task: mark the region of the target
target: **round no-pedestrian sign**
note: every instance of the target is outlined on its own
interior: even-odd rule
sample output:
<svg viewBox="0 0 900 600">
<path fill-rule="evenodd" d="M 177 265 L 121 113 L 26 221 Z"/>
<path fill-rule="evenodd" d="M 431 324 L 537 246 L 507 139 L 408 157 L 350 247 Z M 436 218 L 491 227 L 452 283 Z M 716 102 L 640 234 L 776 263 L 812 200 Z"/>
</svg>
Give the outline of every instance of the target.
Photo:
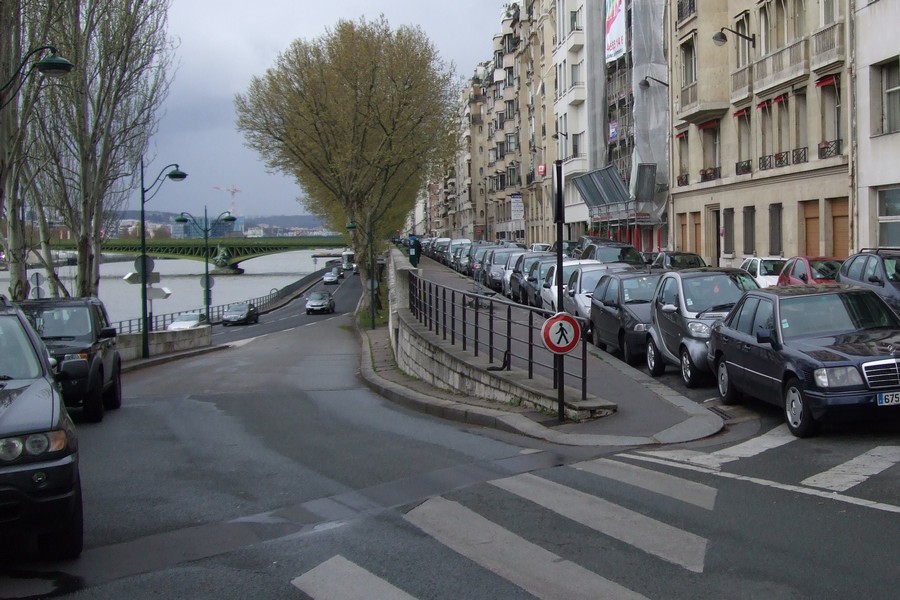
<svg viewBox="0 0 900 600">
<path fill-rule="evenodd" d="M 575 348 L 580 341 L 580 327 L 577 320 L 571 315 L 565 312 L 560 312 L 547 319 L 544 323 L 541 329 L 541 337 L 545 346 L 552 352 L 556 354 L 564 354 L 569 352 Z"/>
</svg>

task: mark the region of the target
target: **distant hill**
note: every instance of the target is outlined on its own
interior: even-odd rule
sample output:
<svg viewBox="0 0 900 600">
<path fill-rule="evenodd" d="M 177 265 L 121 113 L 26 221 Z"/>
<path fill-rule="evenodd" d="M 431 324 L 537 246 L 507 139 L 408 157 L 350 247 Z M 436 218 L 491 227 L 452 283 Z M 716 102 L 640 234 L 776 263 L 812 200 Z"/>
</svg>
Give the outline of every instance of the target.
<svg viewBox="0 0 900 600">
<path fill-rule="evenodd" d="M 253 215 L 244 217 L 245 227 L 253 227 L 266 225 L 285 229 L 294 228 L 316 229 L 324 224 L 318 217 L 311 215 Z M 170 221 L 176 217 L 178 213 L 147 210 L 144 218 L 149 222 L 163 222 Z M 124 220 L 140 220 L 140 210 L 126 210 L 121 212 L 120 218 Z"/>
</svg>

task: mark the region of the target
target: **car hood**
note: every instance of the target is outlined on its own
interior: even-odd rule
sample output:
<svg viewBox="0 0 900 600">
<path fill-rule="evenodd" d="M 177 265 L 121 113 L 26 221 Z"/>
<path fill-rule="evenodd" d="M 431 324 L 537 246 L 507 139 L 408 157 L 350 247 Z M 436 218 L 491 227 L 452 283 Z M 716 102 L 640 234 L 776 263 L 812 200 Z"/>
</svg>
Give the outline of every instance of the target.
<svg viewBox="0 0 900 600">
<path fill-rule="evenodd" d="M 44 343 L 50 354 L 56 357 L 68 354 L 76 354 L 90 348 L 92 344 L 85 342 L 78 342 L 71 340 L 53 340 L 43 339 Z"/>
<path fill-rule="evenodd" d="M 823 336 L 790 341 L 789 344 L 816 361 L 827 362 L 844 361 L 851 360 L 855 362 L 858 357 L 867 357 L 873 360 L 896 358 L 900 360 L 900 331 L 888 329 L 868 332 L 857 332 L 832 336 Z"/>
<path fill-rule="evenodd" d="M 647 302 L 648 303 L 637 303 L 624 305 L 624 310 L 629 313 L 637 322 L 646 323 L 650 323 L 651 319 L 651 303 Z"/>
<path fill-rule="evenodd" d="M 318 299 L 316 300 L 307 300 L 307 306 L 322 306 L 327 304 L 330 302 L 326 299 Z"/>
<path fill-rule="evenodd" d="M 54 385 L 44 378 L 20 380 L 5 383 L 0 389 L 0 437 L 10 433 L 16 433 L 47 430 L 53 427 L 58 416 L 59 400 Z"/>
<path fill-rule="evenodd" d="M 238 318 L 242 318 L 246 316 L 248 311 L 227 311 L 223 314 L 223 318 L 229 318 L 227 317 Z"/>
<path fill-rule="evenodd" d="M 173 323 L 166 328 L 171 331 L 179 330 L 183 330 L 198 327 L 198 324 L 193 322 L 179 322 Z"/>
</svg>

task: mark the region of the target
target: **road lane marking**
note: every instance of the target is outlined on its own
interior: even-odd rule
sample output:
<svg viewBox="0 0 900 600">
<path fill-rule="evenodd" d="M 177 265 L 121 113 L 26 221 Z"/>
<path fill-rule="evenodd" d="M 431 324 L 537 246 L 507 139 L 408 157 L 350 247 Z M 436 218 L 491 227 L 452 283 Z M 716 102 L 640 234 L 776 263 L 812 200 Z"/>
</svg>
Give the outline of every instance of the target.
<svg viewBox="0 0 900 600">
<path fill-rule="evenodd" d="M 637 454 L 621 454 L 617 456 L 687 470 L 704 473 L 724 478 L 747 482 L 776 489 L 817 497 L 829 499 L 849 504 L 887 512 L 900 514 L 900 506 L 892 505 L 813 488 L 781 483 L 763 479 L 731 473 L 712 468 L 649 456 L 644 456 Z"/>
<path fill-rule="evenodd" d="M 697 573 L 703 572 L 707 541 L 703 538 L 592 495 L 531 474 L 523 474 L 487 482 L 495 486 L 517 495 L 576 522 L 674 564 Z"/>
<path fill-rule="evenodd" d="M 717 492 L 715 488 L 674 476 L 634 465 L 608 459 L 598 459 L 575 464 L 571 467 L 581 470 L 606 478 L 612 479 L 709 510 L 713 510 L 715 503 Z"/>
<path fill-rule="evenodd" d="M 314 599 L 341 600 L 367 600 L 376 598 L 380 600 L 416 600 L 416 598 L 397 588 L 383 579 L 339 555 L 338 554 L 291 581 L 293 585 Z"/>
<path fill-rule="evenodd" d="M 645 597 L 538 546 L 501 527 L 458 503 L 435 496 L 417 507 L 405 515 L 406 520 L 458 553 L 539 598 L 550 600 L 595 600 L 599 598 L 615 598 L 619 600 L 646 599 Z"/>
<path fill-rule="evenodd" d="M 720 469 L 723 464 L 756 456 L 766 451 L 774 449 L 797 440 L 796 436 L 791 434 L 786 424 L 782 424 L 766 433 L 739 444 L 710 453 L 688 450 L 671 450 L 639 451 L 640 454 L 701 466 L 713 469 Z"/>
<path fill-rule="evenodd" d="M 879 446 L 831 469 L 803 480 L 801 484 L 841 492 L 845 491 L 865 481 L 871 476 L 876 475 L 900 462 L 900 446 Z"/>
</svg>

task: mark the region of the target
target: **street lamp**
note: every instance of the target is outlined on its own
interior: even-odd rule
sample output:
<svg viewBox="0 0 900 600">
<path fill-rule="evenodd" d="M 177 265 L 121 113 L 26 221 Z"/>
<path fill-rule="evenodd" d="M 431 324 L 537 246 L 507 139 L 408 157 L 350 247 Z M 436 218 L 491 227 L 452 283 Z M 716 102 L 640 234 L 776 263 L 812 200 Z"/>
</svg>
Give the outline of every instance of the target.
<svg viewBox="0 0 900 600">
<path fill-rule="evenodd" d="M 734 34 L 740 38 L 750 42 L 751 47 L 755 49 L 756 39 L 756 35 L 754 34 L 747 35 L 727 27 L 722 27 L 719 32 L 716 32 L 712 37 L 714 44 L 721 46 L 727 43 L 727 37 L 724 32 L 728 31 Z"/>
<path fill-rule="evenodd" d="M 209 234 L 220 222 L 227 223 L 232 223 L 237 220 L 229 211 L 225 211 L 219 214 L 211 224 L 209 223 L 206 204 L 204 207 L 203 226 L 201 227 L 196 218 L 188 212 L 181 212 L 179 216 L 174 219 L 176 223 L 182 224 L 191 222 L 195 228 L 201 231 L 204 237 L 204 263 L 205 271 L 203 283 L 204 291 L 204 299 L 205 311 L 207 323 L 211 323 L 210 318 L 211 293 L 209 275 Z"/>
<path fill-rule="evenodd" d="M 638 86 L 642 89 L 649 89 L 651 80 L 666 87 L 669 87 L 669 84 L 661 80 L 655 78 L 651 76 L 646 76 L 638 82 Z"/>
<path fill-rule="evenodd" d="M 0 105 L 0 109 L 6 107 L 14 98 L 28 76 L 35 70 L 47 77 L 56 78 L 68 74 L 74 67 L 73 63 L 58 55 L 56 47 L 50 45 L 45 45 L 34 49 L 27 53 L 10 78 L 0 89 L 1 97 L 18 78 L 18 85 L 8 99 Z M 25 74 L 19 77 L 22 71 L 31 57 L 44 50 L 50 50 L 51 55 L 43 58 L 32 64 Z"/>
<path fill-rule="evenodd" d="M 149 358 L 149 329 L 147 305 L 147 283 L 149 266 L 147 257 L 146 244 L 145 204 L 154 196 L 161 186 L 163 181 L 167 178 L 177 182 L 182 181 L 187 177 L 186 173 L 180 170 L 178 164 L 170 164 L 163 168 L 150 186 L 145 186 L 144 177 L 144 162 L 142 156 L 140 167 L 141 202 L 140 213 L 141 268 L 140 270 L 142 311 L 141 316 L 141 326 L 142 358 Z M 153 191 L 148 198 L 147 193 Z M 166 169 L 172 169 L 166 173 Z"/>
</svg>

